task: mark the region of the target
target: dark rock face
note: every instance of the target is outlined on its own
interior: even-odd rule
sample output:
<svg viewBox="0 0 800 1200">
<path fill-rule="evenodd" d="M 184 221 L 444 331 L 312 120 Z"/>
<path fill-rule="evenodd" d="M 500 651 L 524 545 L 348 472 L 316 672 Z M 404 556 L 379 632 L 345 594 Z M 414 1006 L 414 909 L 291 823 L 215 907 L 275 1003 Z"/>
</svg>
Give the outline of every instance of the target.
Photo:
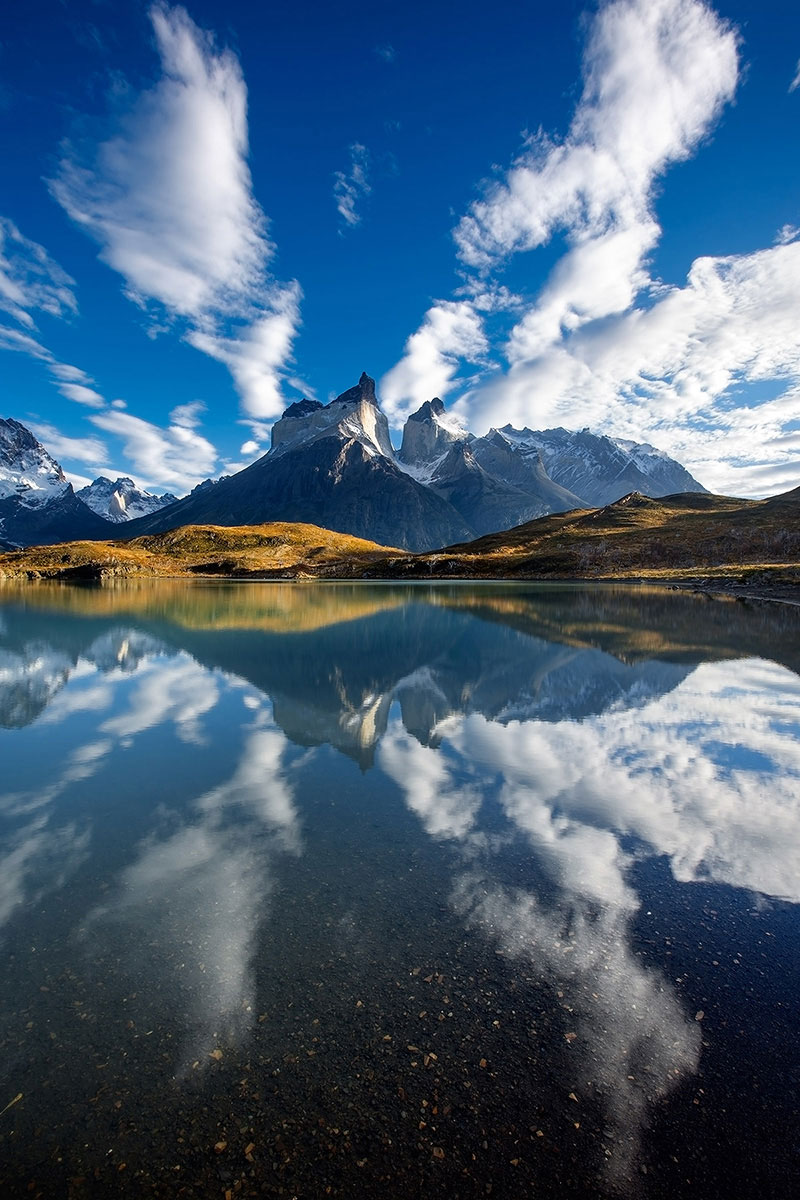
<svg viewBox="0 0 800 1200">
<path fill-rule="evenodd" d="M 550 510 L 544 508 L 541 500 L 492 475 L 481 466 L 473 453 L 472 446 L 462 441 L 453 445 L 431 479 L 430 488 L 449 502 L 478 535 L 514 526 Z"/>
<path fill-rule="evenodd" d="M 445 500 L 402 472 L 394 461 L 371 450 L 355 438 L 344 440 L 337 435 L 316 439 L 275 456 L 271 454 L 205 492 L 190 496 L 164 511 L 129 524 L 131 536 L 162 531 L 187 523 L 234 525 L 279 521 L 306 522 L 400 548 L 413 550 L 434 549 L 473 536 L 471 528 Z"/>
<path fill-rule="evenodd" d="M 72 486 L 68 484 L 65 493 L 46 504 L 35 508 L 27 507 L 15 496 L 0 501 L 0 527 L 6 540 L 22 547 L 34 545 L 49 545 L 64 541 L 80 539 L 105 540 L 119 536 L 118 526 L 98 516 L 75 496 Z"/>
<path fill-rule="evenodd" d="M 375 380 L 368 376 L 366 372 L 362 372 L 358 384 L 337 396 L 331 404 L 350 404 L 364 401 L 378 407 L 375 388 Z"/>
<path fill-rule="evenodd" d="M 401 447 L 397 458 L 423 476 L 426 468 L 446 454 L 453 445 L 471 440 L 473 436 L 445 417 L 445 404 L 437 397 L 431 401 L 427 401 L 414 413 L 409 416 L 404 427 Z"/>
<path fill-rule="evenodd" d="M 283 412 L 283 419 L 299 419 L 309 415 L 313 412 L 323 408 L 323 406 L 320 402 L 304 398 L 300 401 L 292 404 Z"/>
</svg>

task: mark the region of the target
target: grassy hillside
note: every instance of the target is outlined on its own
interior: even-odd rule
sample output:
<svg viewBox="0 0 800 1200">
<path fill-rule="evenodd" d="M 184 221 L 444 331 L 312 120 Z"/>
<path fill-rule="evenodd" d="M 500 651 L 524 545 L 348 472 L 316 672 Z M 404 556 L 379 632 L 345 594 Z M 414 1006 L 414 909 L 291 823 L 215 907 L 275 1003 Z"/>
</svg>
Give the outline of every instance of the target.
<svg viewBox="0 0 800 1200">
<path fill-rule="evenodd" d="M 27 549 L 0 555 L 0 579 L 105 580 L 154 576 L 201 576 L 291 578 L 324 574 L 328 577 L 358 577 L 364 568 L 377 566 L 388 557 L 403 553 L 344 534 L 334 533 L 309 524 L 269 523 L 244 527 L 186 526 L 167 532 L 126 540 L 99 542 L 80 541 Z"/>
<path fill-rule="evenodd" d="M 648 579 L 666 582 L 700 574 L 712 580 L 751 582 L 761 577 L 800 583 L 800 489 L 761 502 L 689 493 L 654 500 L 635 492 L 606 507 L 552 515 L 442 551 L 418 556 L 404 568 L 406 574 L 448 576 L 559 579 L 577 578 Z"/>
<path fill-rule="evenodd" d="M 757 587 L 782 585 L 800 590 L 800 488 L 780 496 L 758 502 L 691 492 L 655 500 L 635 492 L 606 507 L 552 515 L 466 543 L 416 555 L 305 524 L 277 523 L 243 527 L 187 526 L 166 533 L 110 542 L 77 542 L 0 554 L 0 579 L 113 580 L 155 576 L 284 579 L 312 578 L 367 579 L 505 578 L 510 579 L 642 579 L 663 582 L 702 578 L 711 585 Z"/>
</svg>

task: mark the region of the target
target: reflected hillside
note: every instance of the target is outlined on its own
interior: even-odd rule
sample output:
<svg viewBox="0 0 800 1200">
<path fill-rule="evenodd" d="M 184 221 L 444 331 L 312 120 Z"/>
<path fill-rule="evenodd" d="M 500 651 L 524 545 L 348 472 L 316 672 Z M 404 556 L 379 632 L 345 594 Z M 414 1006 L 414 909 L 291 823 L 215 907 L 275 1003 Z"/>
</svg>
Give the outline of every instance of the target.
<svg viewBox="0 0 800 1200">
<path fill-rule="evenodd" d="M 744 657 L 771 658 L 797 670 L 800 613 L 789 607 L 710 602 L 701 597 L 665 590 L 512 585 L 448 586 L 200 584 L 160 583 L 130 588 L 85 588 L 50 585 L 0 590 L 0 723 L 18 727 L 36 720 L 82 661 L 105 671 L 134 668 L 146 655 L 188 653 L 202 667 L 238 677 L 271 698 L 276 722 L 297 746 L 331 744 L 368 768 L 396 700 L 406 729 L 421 745 L 437 744 L 440 725 L 450 717 L 476 714 L 503 723 L 534 718 L 545 721 L 582 720 L 615 708 L 630 708 L 673 690 L 699 662 Z"/>
<path fill-rule="evenodd" d="M 535 716 L 547 720 L 582 718 L 616 704 L 635 704 L 673 688 L 690 671 L 688 666 L 657 661 L 626 664 L 596 649 L 553 643 L 445 604 L 399 603 L 385 611 L 307 631 L 281 634 L 237 630 L 197 631 L 153 620 L 134 622 L 62 614 L 59 618 L 26 608 L 6 606 L 0 648 L 4 668 L 0 680 L 0 721 L 21 726 L 37 719 L 75 671 L 90 664 L 102 671 L 135 668 L 146 656 L 188 654 L 207 670 L 218 670 L 251 684 L 271 700 L 275 719 L 295 745 L 331 744 L 366 767 L 372 763 L 374 747 L 385 730 L 392 701 L 397 701 L 406 727 L 423 745 L 437 742 L 437 726 L 449 716 L 476 713 L 500 722 Z"/>
<path fill-rule="evenodd" d="M 800 673 L 800 610 L 796 606 L 742 601 L 647 586 L 631 587 L 580 585 L 525 587 L 503 589 L 457 588 L 442 591 L 439 602 L 475 613 L 484 620 L 499 622 L 535 636 L 582 646 L 595 646 L 625 661 L 639 661 L 655 657 L 694 663 L 710 659 L 758 656 L 768 658 Z"/>
<path fill-rule="evenodd" d="M 800 610 L 796 606 L 729 600 L 653 586 L 625 586 L 590 584 L 462 584 L 276 583 L 166 580 L 146 580 L 114 586 L 75 586 L 49 583 L 0 585 L 0 611 L 11 605 L 52 613 L 70 613 L 83 618 L 140 618 L 194 631 L 259 631 L 271 633 L 304 633 L 417 604 L 467 611 L 483 621 L 505 625 L 528 635 L 575 646 L 599 648 L 627 662 L 658 658 L 695 663 L 709 658 L 766 657 L 800 673 Z"/>
<path fill-rule="evenodd" d="M 139 617 L 166 621 L 188 629 L 211 630 L 237 629 L 280 633 L 313 630 L 338 622 L 356 619 L 384 609 L 397 607 L 414 588 L 367 585 L 332 585 L 328 587 L 306 584 L 187 581 L 186 580 L 133 581 L 117 586 L 67 585 L 56 583 L 23 584 L 7 583 L 0 586 L 0 610 L 4 604 L 20 604 L 31 609 L 75 614 L 84 617 Z"/>
</svg>

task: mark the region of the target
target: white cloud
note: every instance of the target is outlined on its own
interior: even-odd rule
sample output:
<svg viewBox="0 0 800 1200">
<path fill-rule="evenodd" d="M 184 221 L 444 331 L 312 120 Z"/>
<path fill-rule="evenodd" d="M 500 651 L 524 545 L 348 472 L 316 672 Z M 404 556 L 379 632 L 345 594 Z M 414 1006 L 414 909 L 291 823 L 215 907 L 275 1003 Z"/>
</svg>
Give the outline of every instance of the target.
<svg viewBox="0 0 800 1200">
<path fill-rule="evenodd" d="M 335 180 L 333 192 L 337 210 L 347 226 L 353 227 L 360 223 L 362 217 L 356 210 L 356 206 L 360 200 L 371 192 L 368 175 L 369 155 L 365 146 L 359 143 L 355 143 L 349 147 L 351 163 L 348 172 L 338 171 L 333 175 Z"/>
<path fill-rule="evenodd" d="M 283 407 L 277 400 L 284 361 L 275 351 L 255 357 L 251 351 L 278 308 L 285 323 L 291 315 L 292 329 L 280 342 L 287 356 L 299 317 L 297 284 L 282 288 L 271 282 L 266 269 L 274 251 L 267 235 L 267 219 L 254 197 L 248 164 L 247 93 L 239 62 L 231 51 L 218 49 L 211 35 L 197 28 L 183 8 L 158 4 L 149 11 L 163 68 L 160 79 L 117 118 L 110 136 L 99 145 L 79 149 L 69 146 L 50 185 L 54 196 L 76 223 L 100 244 L 100 257 L 124 277 L 128 296 L 143 307 L 155 301 L 159 326 L 163 328 L 165 314 L 173 321 L 179 318 L 191 344 L 231 365 L 247 358 L 249 370 L 232 372 L 248 412 L 254 390 L 272 398 L 272 417 Z M 283 300 L 288 291 L 295 297 L 292 309 Z"/>
<path fill-rule="evenodd" d="M 102 396 L 95 390 L 83 384 L 71 383 L 63 383 L 58 385 L 58 389 L 65 397 L 85 406 L 96 409 L 105 408 L 105 402 Z"/>
<path fill-rule="evenodd" d="M 49 361 L 53 358 L 50 351 L 30 335 L 8 327 L 0 326 L 0 349 L 19 351 L 39 360 Z"/>
<path fill-rule="evenodd" d="M 93 382 L 86 372 L 79 368 L 66 363 L 54 362 L 50 368 L 51 374 L 57 379 L 65 382 L 83 384 L 89 384 Z"/>
<path fill-rule="evenodd" d="M 391 63 L 395 61 L 397 53 L 394 47 L 388 43 L 377 45 L 374 48 L 375 54 L 380 58 L 389 63 Z"/>
<path fill-rule="evenodd" d="M 49 372 L 56 382 L 57 389 L 66 398 L 93 409 L 101 409 L 105 407 L 104 398 L 94 389 L 88 385 L 93 382 L 90 376 L 79 368 L 58 361 L 49 349 L 27 333 L 0 325 L 0 350 L 15 350 L 47 364 Z"/>
<path fill-rule="evenodd" d="M 798 449 L 793 432 L 800 364 L 796 332 L 800 318 L 800 276 L 796 228 L 788 223 L 779 231 L 774 248 L 746 255 L 696 259 L 684 286 L 667 286 L 649 276 L 648 259 L 662 234 L 654 212 L 655 186 L 668 167 L 694 154 L 735 92 L 738 73 L 737 34 L 699 0 L 611 0 L 592 21 L 584 61 L 584 88 L 566 137 L 559 141 L 540 133 L 530 139 L 511 168 L 476 201 L 454 231 L 459 258 L 481 278 L 501 268 L 510 255 L 545 245 L 560 232 L 567 248 L 540 291 L 512 329 L 506 347 L 509 370 L 484 379 L 460 400 L 457 411 L 480 433 L 493 424 L 588 426 L 614 435 L 652 442 L 682 460 L 707 487 L 739 494 L 763 494 L 796 484 Z M 389 379 L 408 371 L 408 352 Z M 420 356 L 420 390 L 424 389 L 424 356 Z M 758 383 L 758 403 L 748 389 Z"/>
<path fill-rule="evenodd" d="M 29 423 L 29 428 L 57 460 L 66 459 L 84 463 L 99 469 L 108 463 L 108 452 L 103 442 L 97 437 L 76 438 L 63 435 L 52 423 Z"/>
<path fill-rule="evenodd" d="M 147 487 L 170 487 L 185 492 L 212 474 L 217 460 L 217 452 L 210 442 L 185 423 L 173 420 L 166 429 L 126 412 L 114 409 L 92 415 L 89 420 L 99 428 L 123 438 L 124 450 Z"/>
<path fill-rule="evenodd" d="M 653 222 L 649 212 L 653 182 L 670 164 L 688 158 L 734 92 L 737 79 L 736 36 L 704 5 L 693 0 L 616 0 L 602 8 L 593 22 L 584 60 L 584 90 L 565 141 L 555 142 L 540 134 L 530 141 L 503 181 L 494 184 L 457 227 L 455 236 L 460 256 L 466 264 L 484 271 L 509 254 L 543 245 L 559 228 L 578 241 Z"/>
<path fill-rule="evenodd" d="M 529 359 L 522 343 L 537 333 L 532 322 L 518 326 L 519 353 L 507 375 L 486 385 L 466 401 L 472 418 L 480 425 L 496 423 L 501 416 L 518 424 L 589 426 L 614 434 L 650 440 L 683 461 L 710 489 L 741 494 L 761 494 L 796 485 L 798 445 L 790 430 L 797 418 L 800 383 L 800 346 L 795 333 L 800 325 L 800 242 L 793 241 L 748 255 L 699 259 L 693 264 L 685 287 L 667 288 L 649 308 L 633 308 L 595 328 L 589 324 Z M 737 388 L 773 382 L 774 399 L 750 405 Z"/>
<path fill-rule="evenodd" d="M 36 329 L 30 310 L 38 310 L 60 318 L 77 312 L 77 302 L 73 291 L 74 281 L 47 253 L 42 246 L 24 237 L 14 223 L 7 218 L 0 216 L 0 308 L 28 329 Z"/>
<path fill-rule="evenodd" d="M 407 414 L 435 396 L 443 397 L 452 390 L 461 358 L 474 362 L 480 360 L 489 348 L 481 318 L 473 301 L 438 301 L 427 312 L 421 326 L 406 342 L 404 357 L 382 378 L 380 390 L 382 401 L 390 419 L 402 420 Z"/>
<path fill-rule="evenodd" d="M 187 333 L 187 340 L 198 349 L 225 365 L 231 373 L 242 401 L 243 409 L 250 417 L 268 419 L 279 415 L 285 405 L 281 392 L 281 366 L 288 359 L 299 322 L 299 303 L 301 295 L 299 285 L 291 284 L 282 289 L 275 288 L 270 298 L 270 309 L 237 335 L 232 337 L 197 329 Z"/>
<path fill-rule="evenodd" d="M 171 421 L 174 425 L 181 426 L 188 429 L 196 428 L 200 422 L 201 414 L 206 410 L 206 405 L 201 401 L 198 400 L 177 406 L 172 410 L 170 415 Z"/>
<path fill-rule="evenodd" d="M 800 85 L 800 60 L 798 60 L 796 71 L 788 90 L 790 93 L 797 89 Z"/>
</svg>

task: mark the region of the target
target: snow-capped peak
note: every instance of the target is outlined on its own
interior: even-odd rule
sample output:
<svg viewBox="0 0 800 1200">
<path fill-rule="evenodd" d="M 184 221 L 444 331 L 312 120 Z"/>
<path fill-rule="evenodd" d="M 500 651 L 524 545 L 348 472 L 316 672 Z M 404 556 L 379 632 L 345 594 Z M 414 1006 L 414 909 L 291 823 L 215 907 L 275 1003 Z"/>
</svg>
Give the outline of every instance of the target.
<svg viewBox="0 0 800 1200">
<path fill-rule="evenodd" d="M 0 500 L 16 496 L 26 508 L 37 508 L 60 496 L 68 490 L 69 484 L 61 467 L 28 429 L 18 421 L 10 418 L 6 420 L 0 419 Z"/>
<path fill-rule="evenodd" d="M 417 478 L 429 477 L 432 465 L 440 462 L 454 443 L 472 441 L 472 436 L 455 415 L 447 412 L 440 398 L 435 397 L 430 401 L 424 402 L 418 410 L 409 416 L 404 426 L 402 443 L 398 457 L 404 469 L 415 474 Z"/>
<path fill-rule="evenodd" d="M 121 523 L 149 514 L 176 501 L 176 497 L 171 494 L 156 496 L 141 489 L 128 477 L 121 477 L 113 481 L 101 476 L 75 494 L 96 514 L 112 522 Z"/>
<path fill-rule="evenodd" d="M 336 436 L 360 442 L 371 455 L 378 454 L 394 458 L 386 417 L 377 404 L 374 381 L 363 372 L 358 384 L 339 395 L 327 405 L 306 399 L 289 406 L 272 428 L 272 454 L 279 454 L 326 437 Z"/>
</svg>

